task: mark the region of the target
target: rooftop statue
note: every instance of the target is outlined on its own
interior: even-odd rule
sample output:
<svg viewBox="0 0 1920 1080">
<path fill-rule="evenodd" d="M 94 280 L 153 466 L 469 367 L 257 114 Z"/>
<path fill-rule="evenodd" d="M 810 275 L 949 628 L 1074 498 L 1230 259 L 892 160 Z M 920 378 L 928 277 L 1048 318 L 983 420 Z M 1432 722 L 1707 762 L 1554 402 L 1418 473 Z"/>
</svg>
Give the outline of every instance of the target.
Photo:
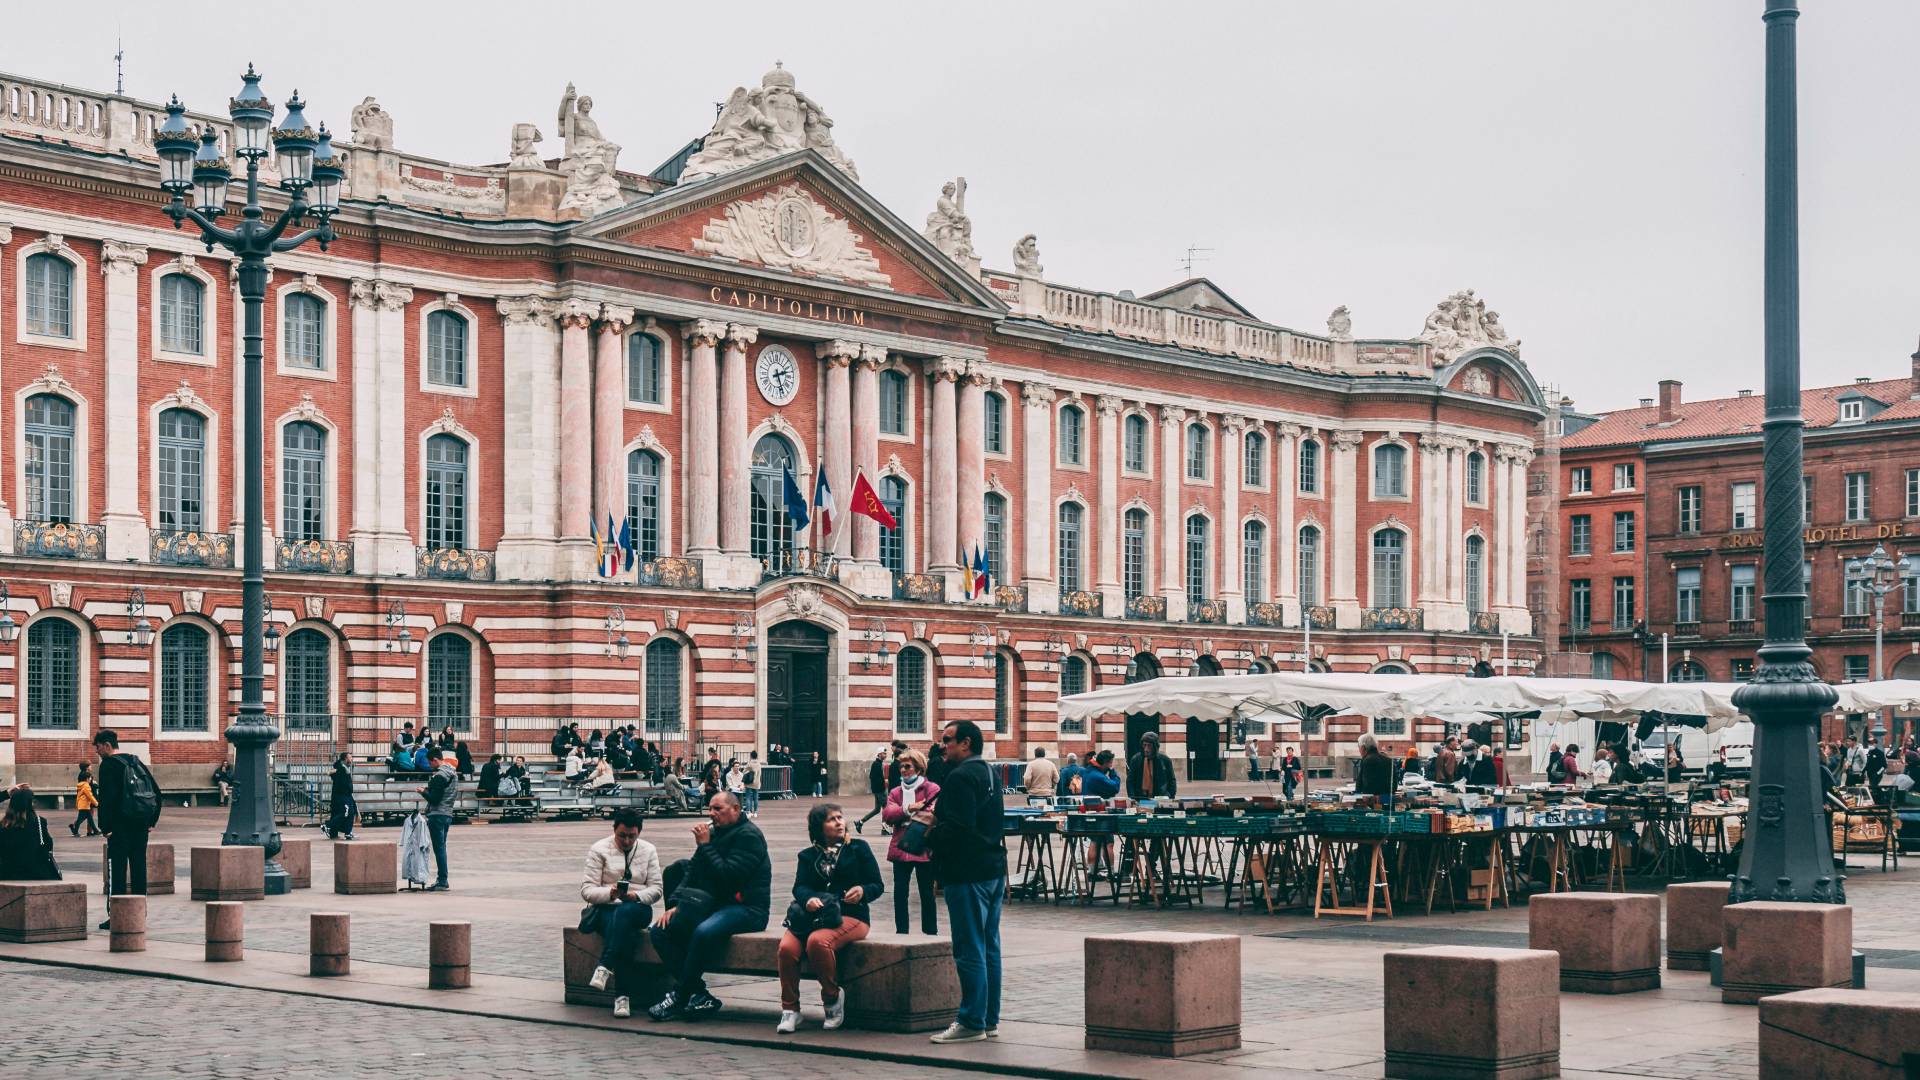
<svg viewBox="0 0 1920 1080">
<path fill-rule="evenodd" d="M 854 179 L 859 177 L 853 162 L 834 143 L 831 130 L 833 123 L 818 104 L 796 89 L 793 76 L 777 63 L 756 88 L 736 87 L 704 141 L 701 150 L 688 159 L 680 178 L 685 182 L 722 174 L 780 155 L 803 149 L 813 149 Z"/>
<path fill-rule="evenodd" d="M 1498 312 L 1487 310 L 1484 300 L 1475 298 L 1473 289 L 1466 289 L 1447 297 L 1428 315 L 1418 339 L 1430 344 L 1436 363 L 1447 363 L 1464 353 L 1480 347 L 1500 348 L 1518 357 L 1521 342 L 1510 338 L 1499 320 Z"/>
</svg>

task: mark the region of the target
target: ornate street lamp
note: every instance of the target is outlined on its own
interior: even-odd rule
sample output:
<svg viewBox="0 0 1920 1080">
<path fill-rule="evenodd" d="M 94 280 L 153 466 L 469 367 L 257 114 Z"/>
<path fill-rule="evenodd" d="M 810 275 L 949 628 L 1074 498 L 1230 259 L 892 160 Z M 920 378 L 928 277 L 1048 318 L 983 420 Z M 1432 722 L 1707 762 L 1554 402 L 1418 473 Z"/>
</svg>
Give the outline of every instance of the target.
<svg viewBox="0 0 1920 1080">
<path fill-rule="evenodd" d="M 403 600 L 396 599 L 390 602 L 384 617 L 384 621 L 389 637 L 384 647 L 389 651 L 395 651 L 405 654 L 416 652 L 417 644 L 407 624 L 408 614 Z"/>
<path fill-rule="evenodd" d="M 12 644 L 17 638 L 21 628 L 19 623 L 12 617 L 10 605 L 10 588 L 5 581 L 0 580 L 0 644 Z"/>
<path fill-rule="evenodd" d="M 136 588 L 131 592 L 128 604 L 128 612 L 132 625 L 128 633 L 128 642 L 138 648 L 145 649 L 151 645 L 154 633 L 153 627 L 146 615 L 147 600 L 143 588 Z"/>
<path fill-rule="evenodd" d="M 262 606 L 265 623 L 263 634 L 263 650 L 267 655 L 277 654 L 281 641 L 281 632 L 276 622 L 272 621 L 272 606 L 271 599 L 263 594 Z"/>
<path fill-rule="evenodd" d="M 1845 903 L 1843 879 L 1834 872 L 1829 825 L 1823 809 L 1815 743 L 1820 717 L 1837 702 L 1837 694 L 1814 671 L 1805 639 L 1806 594 L 1801 576 L 1804 553 L 1801 486 L 1803 422 L 1800 411 L 1795 24 L 1799 14 L 1795 0 L 1766 0 L 1764 343 L 1765 370 L 1764 487 L 1765 637 L 1754 678 L 1735 693 L 1733 702 L 1755 720 L 1755 732 L 1749 814 L 1739 866 L 1730 886 L 1729 904 L 1760 900 Z"/>
<path fill-rule="evenodd" d="M 624 631 L 626 620 L 623 608 L 615 606 L 611 609 L 605 618 L 606 636 L 606 656 L 616 656 L 622 660 L 628 659 L 632 643 Z"/>
</svg>

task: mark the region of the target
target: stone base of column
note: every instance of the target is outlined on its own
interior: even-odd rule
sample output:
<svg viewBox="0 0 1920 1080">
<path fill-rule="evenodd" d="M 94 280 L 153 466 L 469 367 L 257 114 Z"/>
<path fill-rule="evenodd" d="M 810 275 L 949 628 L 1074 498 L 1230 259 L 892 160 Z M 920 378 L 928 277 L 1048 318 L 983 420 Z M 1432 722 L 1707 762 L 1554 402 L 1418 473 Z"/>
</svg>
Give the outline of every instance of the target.
<svg viewBox="0 0 1920 1080">
<path fill-rule="evenodd" d="M 1060 590 L 1054 581 L 1043 579 L 1023 579 L 1022 584 L 1028 591 L 1028 612 L 1051 614 L 1059 612 Z"/>
<path fill-rule="evenodd" d="M 1297 595 L 1282 595 L 1276 598 L 1276 603 L 1280 606 L 1282 615 L 1281 621 L 1284 627 L 1298 629 L 1302 624 L 1303 613 Z"/>
<path fill-rule="evenodd" d="M 10 511 L 4 504 L 0 502 L 0 554 L 12 554 L 14 550 L 14 518 Z"/>
<path fill-rule="evenodd" d="M 136 515 L 114 514 L 105 514 L 102 519 L 105 535 L 106 560 L 115 563 L 130 561 L 147 562 L 149 557 L 149 530 L 145 520 Z"/>
<path fill-rule="evenodd" d="M 382 576 L 414 576 L 417 567 L 416 550 L 411 537 L 404 534 L 370 531 L 353 531 L 348 536 L 353 548 L 354 570 L 357 574 L 368 574 Z M 273 566 L 272 546 L 269 542 L 267 560 L 268 567 Z"/>
<path fill-rule="evenodd" d="M 496 549 L 495 580 L 522 581 L 548 581 L 556 578 L 556 546 L 554 540 L 522 538 L 509 539 L 503 538 Z"/>
<path fill-rule="evenodd" d="M 1167 591 L 1162 594 L 1166 602 L 1166 621 L 1172 623 L 1184 623 L 1187 616 L 1187 599 L 1184 590 Z"/>
<path fill-rule="evenodd" d="M 759 585 L 763 569 L 758 559 L 744 553 L 710 552 L 700 557 L 704 586 L 710 589 L 753 589 Z"/>
<path fill-rule="evenodd" d="M 1226 603 L 1226 619 L 1228 624 L 1235 625 L 1244 625 L 1246 621 L 1247 606 L 1244 594 L 1234 594 L 1222 593 L 1220 598 Z"/>
<path fill-rule="evenodd" d="M 1510 635 L 1525 636 L 1533 633 L 1531 612 L 1523 607 L 1496 607 L 1495 612 L 1499 615 L 1501 628 Z"/>
<path fill-rule="evenodd" d="M 553 576 L 555 580 L 581 582 L 605 580 L 598 574 L 593 544 L 585 537 L 562 537 L 557 543 Z"/>
<path fill-rule="evenodd" d="M 1110 619 L 1124 619 L 1126 603 L 1123 587 L 1116 583 L 1100 583 L 1095 588 L 1101 598 L 1103 617 Z"/>
<path fill-rule="evenodd" d="M 1335 627 L 1341 629 L 1355 629 L 1360 627 L 1362 607 L 1356 599 L 1333 600 L 1331 604 L 1334 610 Z"/>
<path fill-rule="evenodd" d="M 1464 631 L 1469 629 L 1471 620 L 1463 603 L 1440 600 L 1426 601 L 1420 605 L 1426 629 L 1430 631 Z"/>
<path fill-rule="evenodd" d="M 929 572 L 943 580 L 946 600 L 950 603 L 964 600 L 964 575 L 959 567 L 952 565 L 930 567 Z"/>
<path fill-rule="evenodd" d="M 876 561 L 844 562 L 840 567 L 840 580 L 843 585 L 863 597 L 886 599 L 892 597 L 893 581 L 892 573 Z"/>
</svg>

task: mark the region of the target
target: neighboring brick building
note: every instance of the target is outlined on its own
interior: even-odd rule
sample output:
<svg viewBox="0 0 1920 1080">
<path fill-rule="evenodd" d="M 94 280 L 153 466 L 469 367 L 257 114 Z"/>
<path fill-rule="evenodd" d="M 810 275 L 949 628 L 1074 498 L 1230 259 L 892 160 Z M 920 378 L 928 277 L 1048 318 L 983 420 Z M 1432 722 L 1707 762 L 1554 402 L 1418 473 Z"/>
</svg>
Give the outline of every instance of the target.
<svg viewBox="0 0 1920 1080">
<path fill-rule="evenodd" d="M 895 735 L 925 744 L 945 719 L 980 721 L 1001 758 L 1131 743 L 1143 725 L 1117 718 L 1069 731 L 1055 723 L 1057 695 L 1145 674 L 1314 663 L 1338 670 L 1466 671 L 1496 655 L 1504 630 L 1518 671 L 1536 657 L 1524 593 L 1524 476 L 1543 402 L 1493 313 L 1467 292 L 1446 299 L 1417 338 L 1354 339 L 1342 308 L 1321 335 L 1261 322 L 1203 279 L 1139 299 L 1044 282 L 1034 246 L 1022 244 L 1013 271 L 980 270 L 960 198 L 943 199 L 923 236 L 861 188 L 789 74 L 775 70 L 695 142 L 647 176 L 612 169 L 617 148 L 577 109 L 557 161 L 533 153 L 531 125 L 516 130 L 512 164 L 464 167 L 396 151 L 390 118 L 369 102 L 356 109 L 338 243 L 276 257 L 266 314 L 268 594 L 280 645 L 267 673 L 271 708 L 309 738 L 370 750 L 402 716 L 471 730 L 476 743 L 533 751 L 564 718 L 595 728 L 636 720 L 667 741 L 820 750 L 846 779 Z M 64 785 L 92 730 L 112 725 L 174 780 L 204 782 L 238 686 L 238 303 L 229 266 L 163 217 L 150 138 L 158 107 L 0 75 L 0 573 L 24 633 L 0 658 L 0 772 Z M 842 510 L 829 545 L 790 527 L 781 494 L 788 471 L 808 496 L 824 467 Z M 643 559 L 611 580 L 598 577 L 587 525 L 627 516 Z M 1206 723 L 1167 733 L 1197 775 L 1217 775 L 1236 734 Z M 903 523 L 895 531 L 847 514 L 855 472 L 864 474 Z M 963 597 L 961 560 L 978 545 L 991 553 L 996 591 Z M 737 124 L 747 99 L 804 127 L 770 127 Z"/>
</svg>

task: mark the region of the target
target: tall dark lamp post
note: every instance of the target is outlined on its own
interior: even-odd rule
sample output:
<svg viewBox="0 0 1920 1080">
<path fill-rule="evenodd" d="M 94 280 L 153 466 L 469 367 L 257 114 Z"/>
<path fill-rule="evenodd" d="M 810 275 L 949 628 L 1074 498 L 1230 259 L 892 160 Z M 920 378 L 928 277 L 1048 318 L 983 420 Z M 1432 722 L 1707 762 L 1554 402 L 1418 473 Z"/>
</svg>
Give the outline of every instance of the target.
<svg viewBox="0 0 1920 1080">
<path fill-rule="evenodd" d="M 1731 883 L 1729 903 L 1759 900 L 1844 903 L 1843 879 L 1834 868 L 1815 745 L 1819 718 L 1837 702 L 1837 693 L 1820 679 L 1808 661 L 1804 617 L 1802 485 L 1797 218 L 1796 23 L 1799 13 L 1795 0 L 1766 0 L 1764 343 L 1766 402 L 1764 429 L 1764 494 L 1765 635 L 1754 680 L 1737 691 L 1733 702 L 1753 718 L 1756 728 L 1749 813 L 1738 871 Z"/>
<path fill-rule="evenodd" d="M 246 202 L 231 228 L 216 223 L 226 212 L 231 174 L 210 124 L 195 138 L 177 96 L 168 105 L 168 120 L 156 134 L 155 145 L 162 164 L 162 188 L 171 198 L 166 210 L 178 229 L 189 221 L 198 227 L 209 252 L 221 246 L 239 259 L 239 287 L 244 308 L 244 485 L 242 691 L 238 714 L 225 735 L 236 751 L 236 787 L 223 844 L 260 846 L 265 850 L 267 894 L 286 893 L 289 879 L 275 858 L 282 847 L 273 812 L 267 751 L 280 735 L 263 702 L 264 642 L 262 324 L 270 255 L 296 249 L 312 239 L 324 250 L 335 237 L 328 222 L 337 210 L 343 173 L 323 124 L 317 133 L 309 126 L 296 90 L 280 127 L 273 127 L 274 112 L 251 65 L 229 107 L 234 126 L 232 152 L 246 161 Z M 289 203 L 270 223 L 260 201 L 259 164 L 270 150 L 276 154 L 280 185 Z M 288 236 L 288 229 L 309 216 L 316 226 Z"/>
</svg>

